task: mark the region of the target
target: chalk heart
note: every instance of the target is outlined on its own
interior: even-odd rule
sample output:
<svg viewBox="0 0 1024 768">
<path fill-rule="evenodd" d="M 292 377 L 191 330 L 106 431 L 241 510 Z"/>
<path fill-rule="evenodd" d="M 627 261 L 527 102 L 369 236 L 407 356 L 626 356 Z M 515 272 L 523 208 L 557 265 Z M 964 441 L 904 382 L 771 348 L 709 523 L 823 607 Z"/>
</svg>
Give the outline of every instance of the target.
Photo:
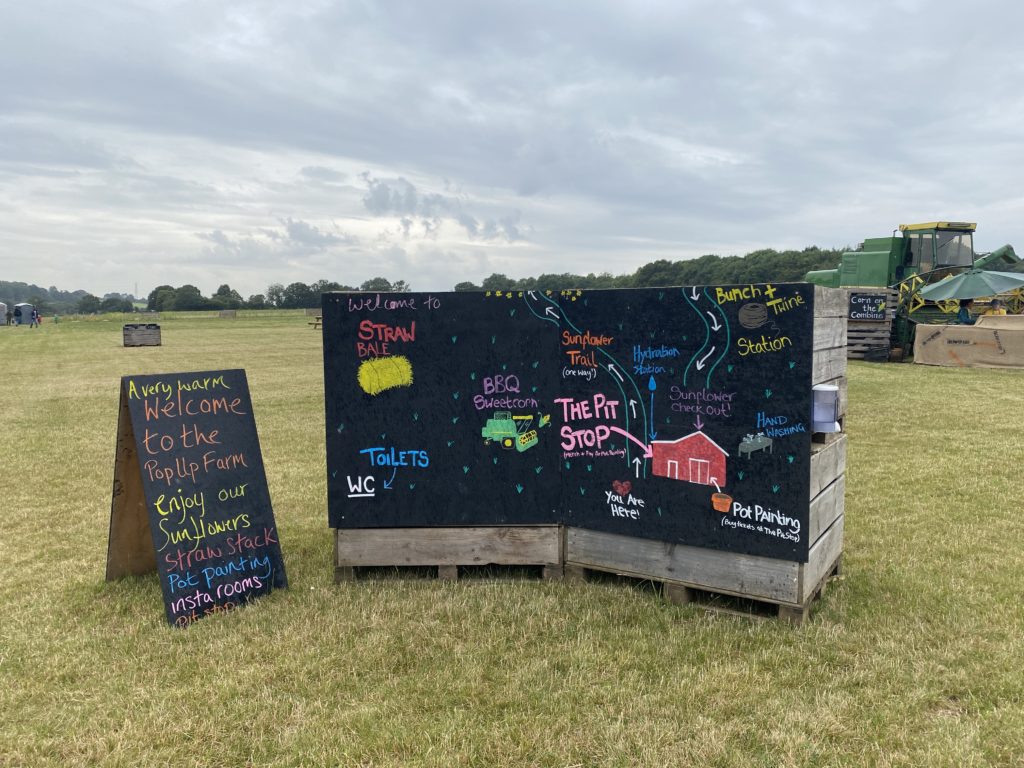
<svg viewBox="0 0 1024 768">
<path fill-rule="evenodd" d="M 626 497 L 629 493 L 631 491 L 632 485 L 630 481 L 614 481 L 612 484 L 613 489 L 618 496 L 622 497 Z"/>
</svg>

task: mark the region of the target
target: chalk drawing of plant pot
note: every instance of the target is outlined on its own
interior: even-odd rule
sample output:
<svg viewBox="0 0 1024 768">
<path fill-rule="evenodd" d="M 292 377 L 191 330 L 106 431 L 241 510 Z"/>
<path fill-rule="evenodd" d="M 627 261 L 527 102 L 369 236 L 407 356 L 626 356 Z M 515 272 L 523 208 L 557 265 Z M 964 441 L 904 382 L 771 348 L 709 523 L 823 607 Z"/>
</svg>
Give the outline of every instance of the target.
<svg viewBox="0 0 1024 768">
<path fill-rule="evenodd" d="M 724 493 L 713 493 L 711 498 L 713 509 L 722 513 L 726 513 L 730 510 L 732 502 L 732 497 Z"/>
</svg>

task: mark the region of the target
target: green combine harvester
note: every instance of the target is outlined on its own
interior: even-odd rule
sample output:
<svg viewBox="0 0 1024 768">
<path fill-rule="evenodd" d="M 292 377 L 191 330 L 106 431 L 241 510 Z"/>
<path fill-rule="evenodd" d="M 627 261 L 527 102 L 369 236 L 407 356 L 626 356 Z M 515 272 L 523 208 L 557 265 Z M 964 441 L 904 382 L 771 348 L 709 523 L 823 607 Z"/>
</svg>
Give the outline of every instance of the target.
<svg viewBox="0 0 1024 768">
<path fill-rule="evenodd" d="M 514 448 L 519 452 L 523 452 L 537 444 L 538 440 L 537 430 L 529 428 L 533 420 L 533 416 L 515 415 L 508 411 L 497 411 L 492 418 L 488 419 L 481 432 L 486 444 L 497 442 L 503 449 L 510 450 Z"/>
<path fill-rule="evenodd" d="M 1008 270 L 1020 261 L 1012 246 L 1005 245 L 990 253 L 976 254 L 973 247 L 973 235 L 977 224 L 968 222 L 930 222 L 917 224 L 901 224 L 892 236 L 866 239 L 856 250 L 843 253 L 840 266 L 836 269 L 811 271 L 804 276 L 807 282 L 834 288 L 892 289 L 896 291 L 896 309 L 891 343 L 905 348 L 912 343 L 915 324 L 933 322 L 947 322 L 954 308 L 949 302 L 942 305 L 926 302 L 917 295 L 920 288 L 969 269 Z"/>
</svg>

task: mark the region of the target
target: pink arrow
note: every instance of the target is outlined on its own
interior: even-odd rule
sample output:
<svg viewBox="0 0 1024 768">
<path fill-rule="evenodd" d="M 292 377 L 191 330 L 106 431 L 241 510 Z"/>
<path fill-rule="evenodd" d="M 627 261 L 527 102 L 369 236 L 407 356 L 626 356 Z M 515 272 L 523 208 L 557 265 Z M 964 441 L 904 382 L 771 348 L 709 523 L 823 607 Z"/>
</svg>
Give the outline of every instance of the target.
<svg viewBox="0 0 1024 768">
<path fill-rule="evenodd" d="M 616 426 L 609 426 L 610 430 L 621 434 L 636 443 L 644 449 L 644 458 L 653 458 L 653 450 L 651 446 L 646 444 L 628 432 Z"/>
</svg>

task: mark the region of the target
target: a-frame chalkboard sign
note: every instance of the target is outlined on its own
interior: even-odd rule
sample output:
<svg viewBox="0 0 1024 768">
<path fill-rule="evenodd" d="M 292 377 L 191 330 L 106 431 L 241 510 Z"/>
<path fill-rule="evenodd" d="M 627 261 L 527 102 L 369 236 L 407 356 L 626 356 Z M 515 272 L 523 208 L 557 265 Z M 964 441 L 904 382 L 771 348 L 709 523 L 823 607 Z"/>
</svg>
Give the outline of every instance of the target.
<svg viewBox="0 0 1024 768">
<path fill-rule="evenodd" d="M 231 609 L 273 589 L 288 586 L 244 369 L 216 371 L 122 377 L 106 573 L 106 580 L 158 571 L 168 620 L 174 626 L 186 626 L 201 617 Z"/>
</svg>

